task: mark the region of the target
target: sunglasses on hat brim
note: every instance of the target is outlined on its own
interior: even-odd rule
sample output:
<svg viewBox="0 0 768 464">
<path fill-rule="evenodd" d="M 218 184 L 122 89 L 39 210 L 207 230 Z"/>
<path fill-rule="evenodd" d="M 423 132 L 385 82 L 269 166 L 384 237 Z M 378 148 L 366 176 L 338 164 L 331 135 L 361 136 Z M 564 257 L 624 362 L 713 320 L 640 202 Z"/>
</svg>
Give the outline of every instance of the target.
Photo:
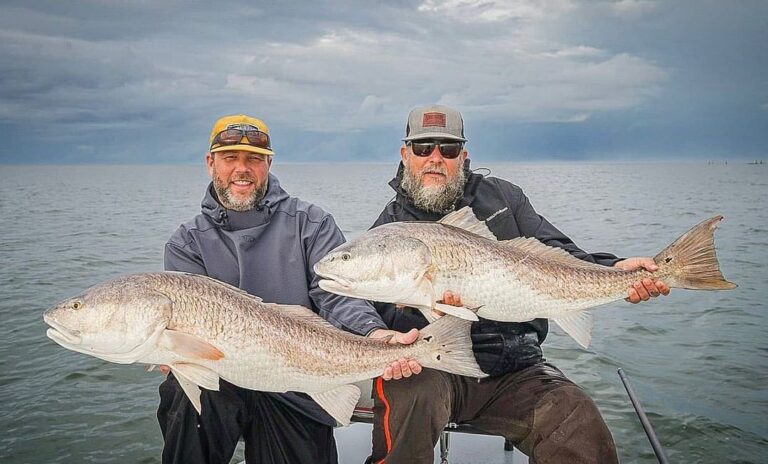
<svg viewBox="0 0 768 464">
<path fill-rule="evenodd" d="M 211 149 L 216 148 L 219 146 L 224 146 L 240 144 L 242 139 L 245 137 L 250 145 L 260 148 L 271 150 L 269 135 L 264 132 L 257 130 L 252 130 L 236 129 L 226 129 L 218 133 L 214 138 L 211 144 Z"/>
<path fill-rule="evenodd" d="M 438 147 L 440 153 L 443 158 L 450 159 L 455 159 L 462 153 L 464 142 L 444 142 L 431 140 L 433 141 L 413 141 L 407 142 L 415 156 L 424 157 L 430 156 L 436 147 Z"/>
</svg>

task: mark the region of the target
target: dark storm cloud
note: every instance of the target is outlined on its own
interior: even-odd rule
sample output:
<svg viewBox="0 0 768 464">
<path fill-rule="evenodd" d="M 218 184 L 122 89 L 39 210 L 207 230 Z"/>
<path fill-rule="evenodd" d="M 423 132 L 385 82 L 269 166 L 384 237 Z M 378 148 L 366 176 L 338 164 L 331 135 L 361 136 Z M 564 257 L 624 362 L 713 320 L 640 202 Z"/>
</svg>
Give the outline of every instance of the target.
<svg viewBox="0 0 768 464">
<path fill-rule="evenodd" d="M 213 6 L 208 2 L 4 2 L 0 9 L 0 135 L 5 141 L 0 150 L 1 162 L 179 162 L 200 160 L 212 122 L 220 114 L 247 112 L 264 118 L 271 126 L 278 153 L 288 159 L 384 159 L 394 155 L 408 108 L 431 101 L 453 105 L 465 112 L 473 153 L 493 157 L 608 157 L 640 152 L 668 156 L 752 155 L 765 152 L 768 141 L 768 64 L 759 44 L 766 43 L 767 6 L 760 2 L 738 2 L 737 8 L 723 2 L 583 1 L 556 0 L 500 2 L 481 0 L 364 3 L 356 2 L 229 2 Z"/>
</svg>

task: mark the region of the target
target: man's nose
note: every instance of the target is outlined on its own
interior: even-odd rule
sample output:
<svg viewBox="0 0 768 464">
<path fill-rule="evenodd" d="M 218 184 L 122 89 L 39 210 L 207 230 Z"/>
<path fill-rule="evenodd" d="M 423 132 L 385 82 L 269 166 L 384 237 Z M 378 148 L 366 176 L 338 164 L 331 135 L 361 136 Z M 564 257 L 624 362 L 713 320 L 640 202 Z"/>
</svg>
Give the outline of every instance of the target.
<svg viewBox="0 0 768 464">
<path fill-rule="evenodd" d="M 430 153 L 428 159 L 433 162 L 441 162 L 443 161 L 443 157 L 440 151 L 439 145 L 435 144 L 433 149 Z"/>
<path fill-rule="evenodd" d="M 248 161 L 249 160 L 245 157 L 239 157 L 236 163 L 235 167 L 235 171 L 241 172 L 249 170 Z"/>
</svg>

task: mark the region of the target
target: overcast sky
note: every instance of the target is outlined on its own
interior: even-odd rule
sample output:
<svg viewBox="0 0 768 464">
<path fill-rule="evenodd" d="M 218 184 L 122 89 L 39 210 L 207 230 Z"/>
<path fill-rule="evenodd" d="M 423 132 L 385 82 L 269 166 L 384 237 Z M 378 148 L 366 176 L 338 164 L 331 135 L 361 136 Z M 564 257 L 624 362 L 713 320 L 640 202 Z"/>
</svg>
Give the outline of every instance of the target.
<svg viewBox="0 0 768 464">
<path fill-rule="evenodd" d="M 469 150 L 474 158 L 508 160 L 637 158 L 758 159 L 768 155 L 768 1 L 676 0 L 580 1 L 576 0 L 508 1 L 479 0 L 248 2 L 2 0 L 0 12 L 0 163 L 199 163 L 214 120 L 220 115 L 244 112 L 264 119 L 272 131 L 273 147 L 281 160 L 391 160 L 396 155 L 409 109 L 419 104 L 438 103 L 454 106 L 464 113 Z"/>
</svg>

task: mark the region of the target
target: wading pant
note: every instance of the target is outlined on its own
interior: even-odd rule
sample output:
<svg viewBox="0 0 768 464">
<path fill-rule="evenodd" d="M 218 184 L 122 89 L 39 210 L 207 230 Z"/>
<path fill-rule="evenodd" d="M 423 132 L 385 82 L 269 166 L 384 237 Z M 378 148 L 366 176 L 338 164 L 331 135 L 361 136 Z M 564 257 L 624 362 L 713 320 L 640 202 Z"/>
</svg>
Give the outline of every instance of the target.
<svg viewBox="0 0 768 464">
<path fill-rule="evenodd" d="M 434 448 L 444 427 L 448 422 L 465 423 L 492 435 L 502 436 L 510 440 L 536 464 L 609 464 L 618 462 L 615 446 L 611 435 L 593 401 L 578 387 L 553 366 L 541 363 L 515 373 L 481 380 L 428 369 L 407 379 L 384 381 L 379 377 L 373 383 L 374 414 L 372 463 L 400 464 L 433 463 Z"/>
<path fill-rule="evenodd" d="M 172 374 L 159 387 L 161 399 L 157 414 L 164 441 L 162 463 L 195 464 L 229 464 L 239 439 L 243 437 L 245 444 L 245 459 L 248 464 L 291 464 L 306 463 L 337 464 L 337 452 L 332 427 L 313 421 L 275 398 L 269 394 L 240 388 L 221 380 L 219 392 L 201 390 L 202 416 L 198 414 Z"/>
</svg>

